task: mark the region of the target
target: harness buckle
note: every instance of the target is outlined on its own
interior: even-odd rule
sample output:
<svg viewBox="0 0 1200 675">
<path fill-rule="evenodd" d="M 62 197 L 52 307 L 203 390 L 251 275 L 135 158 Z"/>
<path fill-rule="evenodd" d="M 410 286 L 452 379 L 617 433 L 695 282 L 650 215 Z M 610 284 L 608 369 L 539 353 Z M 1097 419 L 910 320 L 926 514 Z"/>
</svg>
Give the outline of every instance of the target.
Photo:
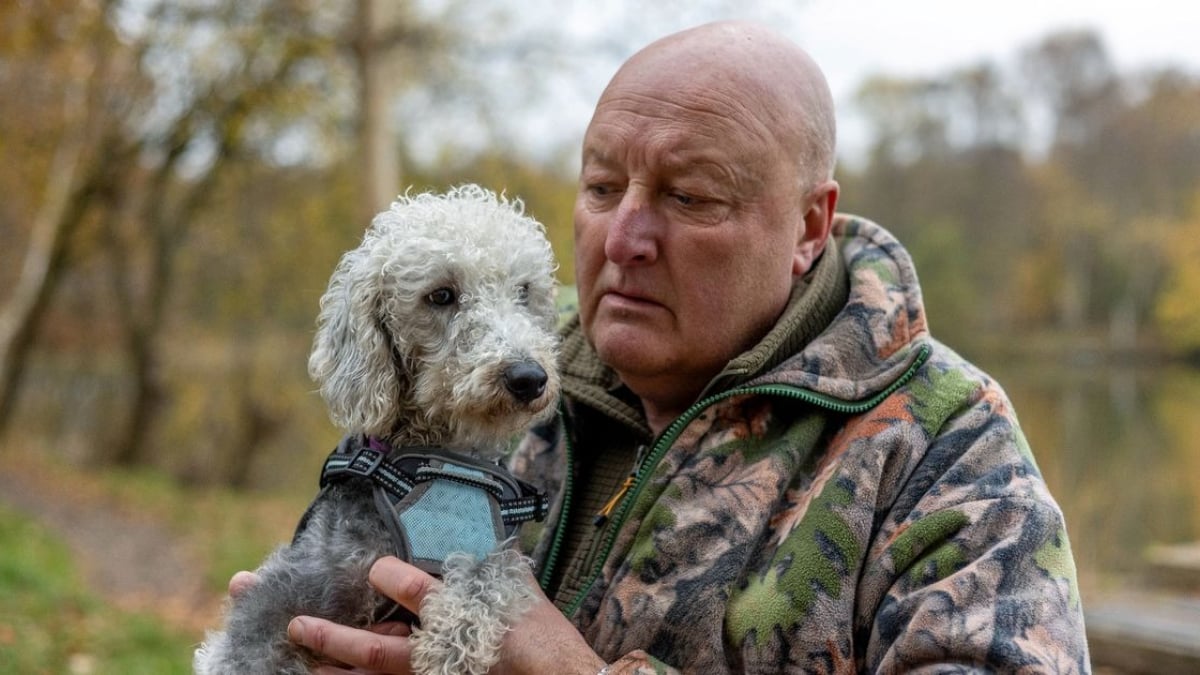
<svg viewBox="0 0 1200 675">
<path fill-rule="evenodd" d="M 343 470 L 347 474 L 369 478 L 376 472 L 387 456 L 384 452 L 362 444 L 356 451 Z"/>
</svg>

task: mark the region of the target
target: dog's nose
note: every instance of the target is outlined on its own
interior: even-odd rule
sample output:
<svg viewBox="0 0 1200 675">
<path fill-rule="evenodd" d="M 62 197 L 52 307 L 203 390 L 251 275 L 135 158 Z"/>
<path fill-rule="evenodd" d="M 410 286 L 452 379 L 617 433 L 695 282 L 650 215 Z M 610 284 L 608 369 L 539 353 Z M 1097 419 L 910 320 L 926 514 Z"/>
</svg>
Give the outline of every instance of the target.
<svg viewBox="0 0 1200 675">
<path fill-rule="evenodd" d="M 506 368 L 503 374 L 505 387 L 518 400 L 523 403 L 527 403 L 537 398 L 543 393 L 548 377 L 543 368 L 535 362 L 529 361 L 521 361 Z"/>
</svg>

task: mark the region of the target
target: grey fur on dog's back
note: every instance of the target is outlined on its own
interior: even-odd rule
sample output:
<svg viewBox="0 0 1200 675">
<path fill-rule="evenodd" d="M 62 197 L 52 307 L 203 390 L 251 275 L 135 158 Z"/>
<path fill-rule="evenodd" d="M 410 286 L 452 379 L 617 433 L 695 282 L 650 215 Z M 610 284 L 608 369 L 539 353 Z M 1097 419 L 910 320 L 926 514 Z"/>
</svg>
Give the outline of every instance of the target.
<svg viewBox="0 0 1200 675">
<path fill-rule="evenodd" d="M 558 396 L 556 321 L 552 253 L 539 223 L 523 215 L 520 202 L 507 200 L 476 186 L 462 186 L 443 195 L 425 194 L 403 197 L 374 219 L 360 246 L 342 256 L 323 298 L 309 368 L 334 421 L 345 433 L 379 437 L 393 447 L 424 445 L 471 453 L 501 453 L 512 437 L 552 413 Z M 259 582 L 230 602 L 223 632 L 213 633 L 195 655 L 194 671 L 205 674 L 307 674 L 315 663 L 311 655 L 287 641 L 286 626 L 297 615 L 314 615 L 352 626 L 365 626 L 388 601 L 370 589 L 366 574 L 376 559 L 395 552 L 366 480 L 357 479 L 328 488 L 311 508 L 309 520 L 294 542 L 277 550 L 258 568 Z M 413 633 L 413 666 L 416 673 L 484 673 L 496 660 L 500 637 L 536 597 L 527 585 L 528 563 L 513 551 L 499 550 L 481 561 L 452 555 L 442 589 L 430 595 L 421 610 L 422 626 Z M 536 393 L 512 384 L 516 365 L 545 371 Z M 455 302 L 446 305 L 444 289 L 450 290 Z"/>
<path fill-rule="evenodd" d="M 286 628 L 291 619 L 300 614 L 320 616 L 354 626 L 366 626 L 383 600 L 366 586 L 367 572 L 375 560 L 392 552 L 386 529 L 375 513 L 370 488 L 354 490 L 347 486 L 328 496 L 326 508 L 315 509 L 298 543 L 278 548 L 259 568 L 259 582 L 244 591 L 231 606 L 223 633 L 212 635 L 196 657 L 195 669 L 197 673 L 307 675 L 316 661 L 287 639 Z"/>
</svg>

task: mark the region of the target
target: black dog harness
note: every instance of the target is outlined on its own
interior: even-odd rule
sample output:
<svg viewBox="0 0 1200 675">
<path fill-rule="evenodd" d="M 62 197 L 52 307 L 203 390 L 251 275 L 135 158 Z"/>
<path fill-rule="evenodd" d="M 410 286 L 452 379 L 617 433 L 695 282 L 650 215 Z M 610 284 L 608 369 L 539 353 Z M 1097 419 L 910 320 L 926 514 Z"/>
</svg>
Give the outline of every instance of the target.
<svg viewBox="0 0 1200 675">
<path fill-rule="evenodd" d="M 396 555 L 430 574 L 440 574 L 444 560 L 452 552 L 465 552 L 481 559 L 514 534 L 522 523 L 542 520 L 548 512 L 549 498 L 529 484 L 515 477 L 502 466 L 433 447 L 408 447 L 393 449 L 378 439 L 353 436 L 343 439 L 325 462 L 320 479 L 321 495 L 332 485 L 356 478 L 368 479 L 372 484 L 376 508 L 390 532 Z M 307 512 L 298 526 L 297 535 L 305 528 L 309 517 Z"/>
</svg>

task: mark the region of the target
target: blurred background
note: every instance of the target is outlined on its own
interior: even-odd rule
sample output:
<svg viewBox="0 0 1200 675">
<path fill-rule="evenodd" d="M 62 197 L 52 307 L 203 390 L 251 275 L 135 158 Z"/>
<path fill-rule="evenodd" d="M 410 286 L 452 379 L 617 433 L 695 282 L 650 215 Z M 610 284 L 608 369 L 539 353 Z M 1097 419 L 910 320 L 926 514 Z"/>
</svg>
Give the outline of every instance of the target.
<svg viewBox="0 0 1200 675">
<path fill-rule="evenodd" d="M 370 217 L 400 192 L 474 181 L 521 198 L 550 231 L 564 283 L 572 283 L 571 218 L 579 142 L 597 96 L 621 60 L 658 36 L 719 17 L 768 22 L 806 47 L 825 68 L 840 108 L 842 209 L 875 219 L 898 235 L 917 259 L 933 333 L 985 367 L 1008 388 L 1048 482 L 1066 512 L 1090 623 L 1102 630 L 1104 609 L 1137 593 L 1120 615 L 1166 596 L 1186 640 L 1200 613 L 1193 605 L 1200 534 L 1200 55 L 1200 10 L 1173 1 L 980 4 L 934 0 L 565 2 L 546 0 L 4 0 L 0 5 L 0 603 L 0 673 L 189 673 L 190 649 L 216 620 L 227 580 L 285 539 L 314 491 L 320 461 L 338 439 L 305 372 L 319 297 L 339 255 L 356 245 Z M 1099 669 L 1137 669 L 1102 654 L 1104 636 L 1095 635 Z"/>
</svg>

